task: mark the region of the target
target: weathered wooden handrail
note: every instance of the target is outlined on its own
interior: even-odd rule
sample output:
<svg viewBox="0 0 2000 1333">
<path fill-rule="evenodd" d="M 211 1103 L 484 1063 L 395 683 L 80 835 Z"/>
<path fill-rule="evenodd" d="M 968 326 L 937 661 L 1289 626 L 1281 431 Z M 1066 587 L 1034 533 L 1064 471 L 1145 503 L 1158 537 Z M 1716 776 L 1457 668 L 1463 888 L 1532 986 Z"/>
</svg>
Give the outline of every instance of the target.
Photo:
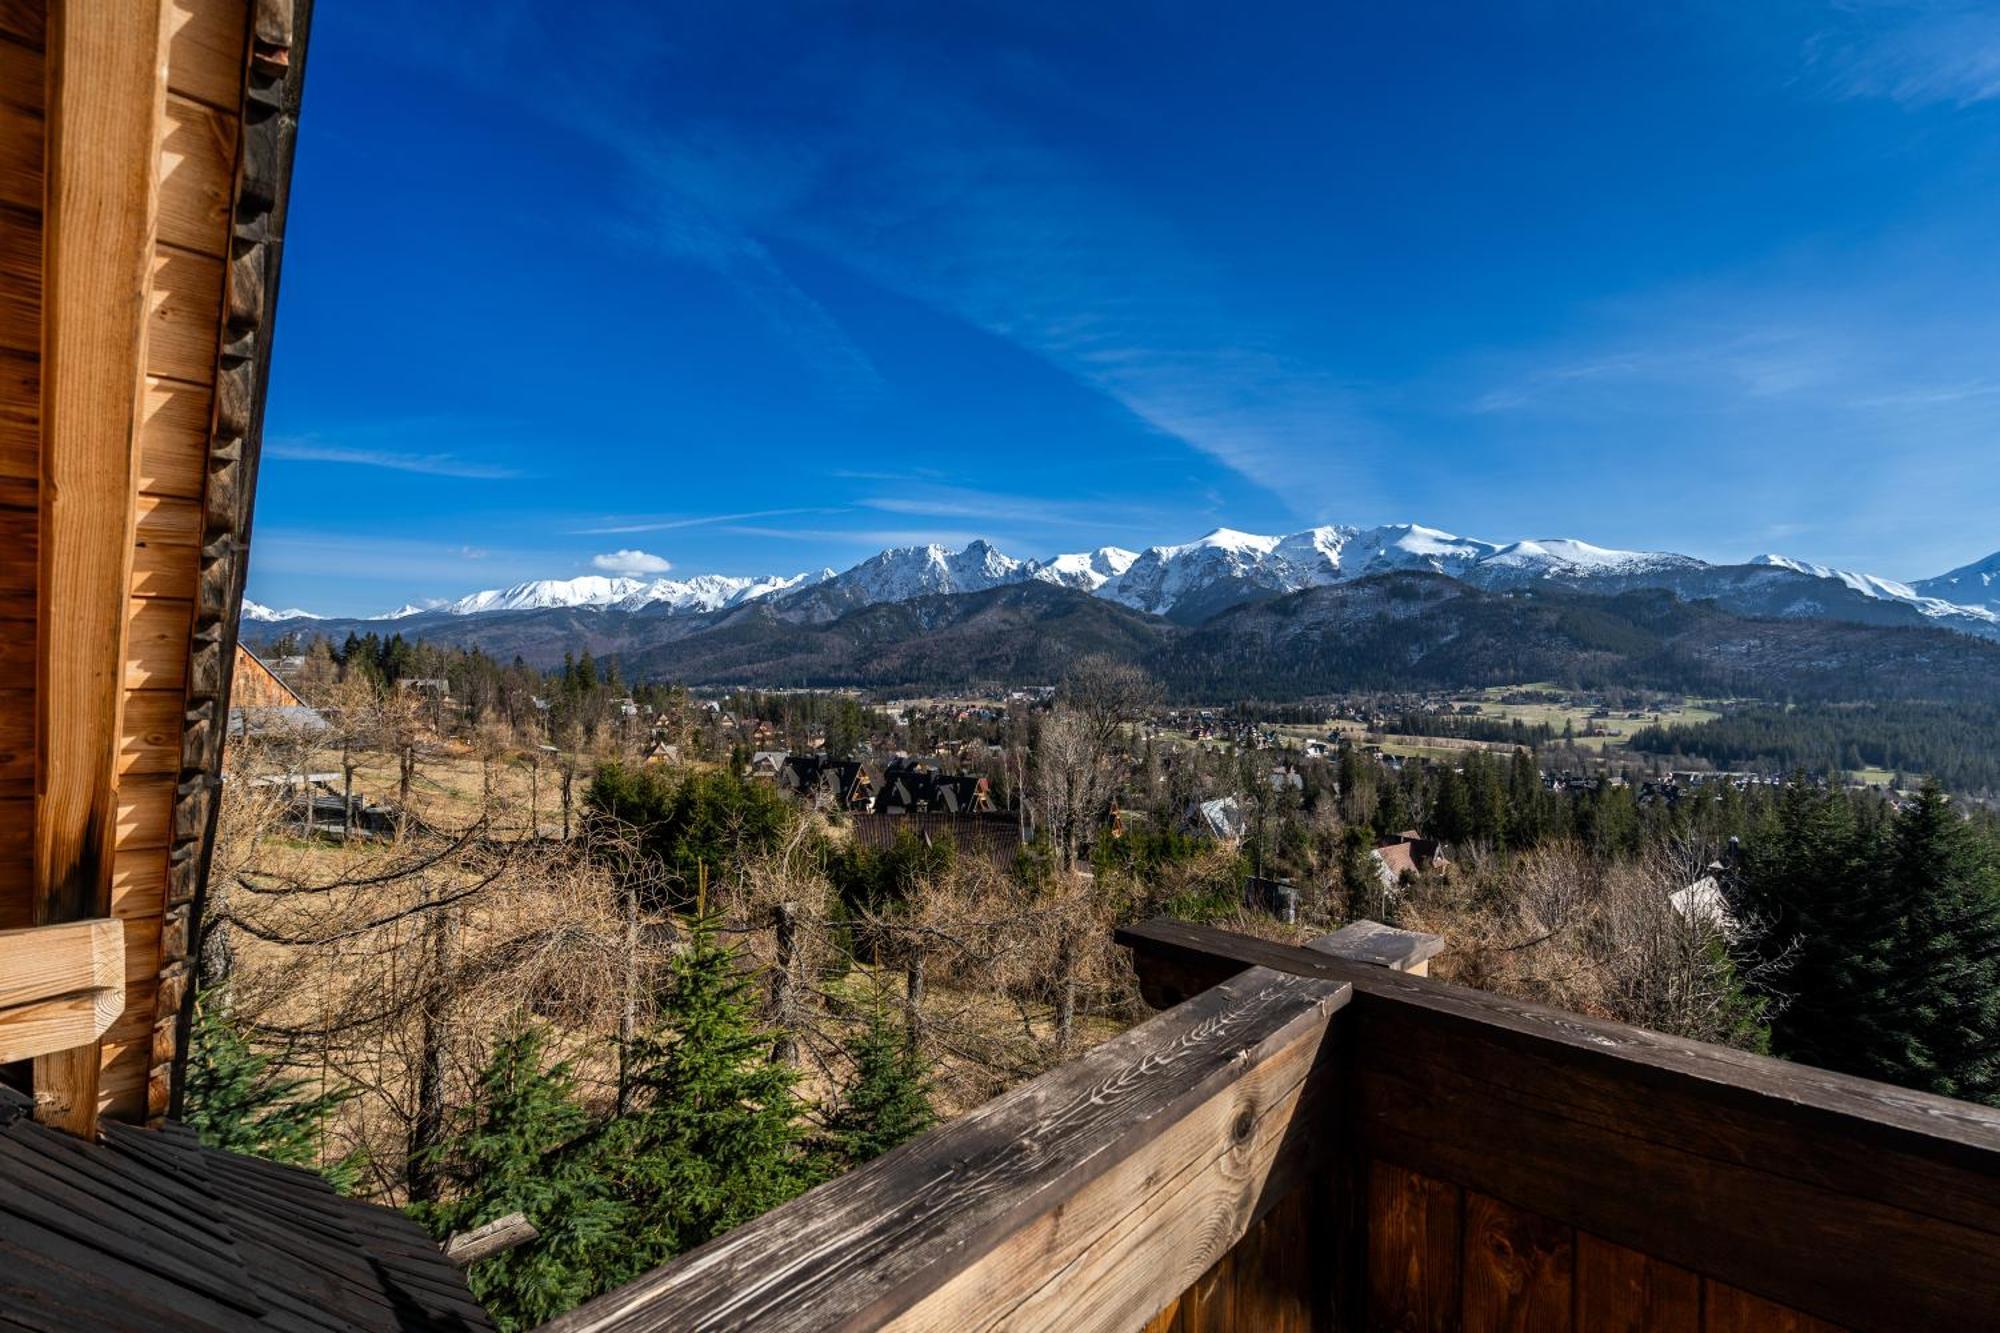
<svg viewBox="0 0 2000 1333">
<path fill-rule="evenodd" d="M 1349 983 L 1355 995 L 1339 1021 L 1351 1053 L 1342 1069 L 1350 1094 L 1347 1151 L 1363 1162 L 1385 1162 L 1500 1200 L 1663 1263 L 1693 1282 L 1697 1274 L 1851 1328 L 1990 1327 L 2000 1306 L 2000 1111 L 1560 1011 L 1552 1008 L 1181 922 L 1155 921 L 1121 930 L 1147 993 L 1176 993 L 1249 967 Z"/>
<path fill-rule="evenodd" d="M 1329 1060 L 1328 1021 L 1349 999 L 1349 986 L 1252 969 L 976 1110 L 557 1320 L 551 1330 L 875 1329 L 883 1328 L 1106 1330 L 1134 1328 L 1199 1277 L 1333 1145 L 1314 1129 L 1329 1113 L 1334 1080 L 1317 1076 Z"/>
</svg>

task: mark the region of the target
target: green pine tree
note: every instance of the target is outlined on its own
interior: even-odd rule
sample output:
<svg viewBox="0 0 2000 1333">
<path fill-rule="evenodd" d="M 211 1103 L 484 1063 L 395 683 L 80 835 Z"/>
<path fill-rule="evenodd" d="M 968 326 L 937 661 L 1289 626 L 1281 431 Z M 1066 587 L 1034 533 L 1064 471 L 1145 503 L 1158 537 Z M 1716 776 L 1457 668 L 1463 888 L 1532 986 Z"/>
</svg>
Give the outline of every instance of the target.
<svg viewBox="0 0 2000 1333">
<path fill-rule="evenodd" d="M 1796 782 L 1781 796 L 1774 825 L 1746 859 L 1741 905 L 1759 933 L 1750 943 L 1782 1002 L 1772 1025 L 1772 1050 L 1786 1058 L 1945 1095 L 2000 1104 L 2000 863 L 1990 842 L 1980 837 L 1933 786 L 1884 828 L 1849 797 Z"/>
<path fill-rule="evenodd" d="M 459 1109 L 437 1156 L 448 1185 L 446 1202 L 413 1205 L 408 1211 L 440 1240 L 520 1211 L 538 1231 L 536 1240 L 477 1262 L 466 1273 L 473 1293 L 503 1329 L 535 1327 L 612 1285 L 596 1265 L 623 1233 L 625 1214 L 601 1174 L 591 1139 L 593 1120 L 579 1101 L 572 1067 L 566 1061 L 545 1068 L 547 1037 L 541 1029 L 523 1024 L 502 1035 L 481 1074 L 475 1103 Z"/>
<path fill-rule="evenodd" d="M 911 1048 L 898 1024 L 879 1008 L 847 1049 L 855 1068 L 813 1146 L 830 1175 L 851 1169 L 926 1131 L 937 1120 L 929 1098 L 929 1077 L 920 1054 Z"/>
<path fill-rule="evenodd" d="M 2000 857 L 1950 805 L 1936 784 L 1927 784 L 1916 802 L 1897 815 L 1888 834 L 1876 880 L 1895 905 L 1886 963 L 1877 979 L 1877 1000 L 1857 1037 L 1856 1071 L 1945 1096 L 2000 1105 Z"/>
<path fill-rule="evenodd" d="M 320 1169 L 324 1119 L 352 1095 L 340 1089 L 312 1093 L 309 1080 L 288 1076 L 274 1058 L 256 1051 L 230 1019 L 225 992 L 211 991 L 198 998 L 192 1023 L 181 1117 L 206 1146 L 288 1164 L 318 1168 L 339 1188 L 352 1187 L 361 1163 L 354 1156 Z"/>
<path fill-rule="evenodd" d="M 770 1058 L 774 1037 L 756 1021 L 757 997 L 730 949 L 719 941 L 712 917 L 695 921 L 685 948 L 675 962 L 671 990 L 662 998 L 658 1026 L 632 1043 L 627 1064 L 636 1104 L 633 1110 L 610 1125 L 600 1141 L 600 1157 L 616 1195 L 629 1209 L 630 1226 L 606 1261 L 618 1281 L 635 1275 L 774 1207 L 814 1182 L 802 1146 L 793 1070 Z"/>
</svg>

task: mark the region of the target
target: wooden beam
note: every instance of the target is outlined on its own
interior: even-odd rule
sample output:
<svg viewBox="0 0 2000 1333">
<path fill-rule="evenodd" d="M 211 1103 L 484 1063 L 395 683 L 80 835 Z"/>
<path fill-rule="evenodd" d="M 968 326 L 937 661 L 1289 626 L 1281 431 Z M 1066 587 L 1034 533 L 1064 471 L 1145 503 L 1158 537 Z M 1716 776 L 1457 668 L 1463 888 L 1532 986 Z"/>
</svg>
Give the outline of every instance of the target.
<svg viewBox="0 0 2000 1333">
<path fill-rule="evenodd" d="M 1398 929 L 1367 920 L 1356 920 L 1331 933 L 1308 942 L 1305 947 L 1336 957 L 1419 976 L 1427 975 L 1430 961 L 1444 950 L 1444 939 L 1436 934 Z"/>
<path fill-rule="evenodd" d="M 35 875 L 37 922 L 46 924 L 100 916 L 107 910 L 112 864 L 137 464 L 159 192 L 159 148 L 165 96 L 166 6 L 161 0 L 61 0 L 51 5 L 47 37 L 47 150 L 44 231 L 43 397 L 39 549 Z M 80 1135 L 94 1135 L 98 1105 L 98 1050 L 94 1044 L 36 1059 L 37 1115 Z"/>
<path fill-rule="evenodd" d="M 535 1240 L 539 1233 L 523 1212 L 515 1212 L 469 1230 L 453 1234 L 440 1247 L 444 1257 L 456 1267 L 465 1268 L 476 1262 Z"/>
<path fill-rule="evenodd" d="M 1966 1327 L 1988 1323 L 2000 1302 L 2000 1111 L 1560 1011 L 1534 1003 L 1330 958 L 1313 951 L 1174 922 L 1152 922 L 1120 932 L 1143 976 L 1159 968 L 1182 980 L 1247 966 L 1351 982 L 1355 997 L 1342 1017 L 1352 1145 L 1365 1157 L 1492 1197 L 1677 1267 L 1851 1328 Z"/>
<path fill-rule="evenodd" d="M 1254 969 L 852 1172 L 551 1323 L 549 1330 L 1039 1329 L 1077 1331 L 1137 1328 L 1200 1277 L 1264 1214 L 1307 1179 L 1330 1144 L 1316 1128 L 1335 1093 L 1329 1023 L 1350 989 Z"/>
<path fill-rule="evenodd" d="M 123 922 L 98 919 L 0 932 L 0 1064 L 88 1045 L 101 1037 L 122 1012 L 125 995 Z"/>
</svg>

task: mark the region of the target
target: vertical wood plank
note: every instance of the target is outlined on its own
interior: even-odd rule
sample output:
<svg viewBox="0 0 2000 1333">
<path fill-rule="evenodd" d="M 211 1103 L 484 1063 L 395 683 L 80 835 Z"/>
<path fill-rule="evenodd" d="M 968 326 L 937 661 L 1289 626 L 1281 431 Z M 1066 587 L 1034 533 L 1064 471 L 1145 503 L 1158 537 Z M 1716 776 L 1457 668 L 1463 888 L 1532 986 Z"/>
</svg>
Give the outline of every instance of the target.
<svg viewBox="0 0 2000 1333">
<path fill-rule="evenodd" d="M 1585 1233 L 1577 1233 L 1576 1324 L 1579 1333 L 1698 1333 L 1701 1326 L 1700 1278 L 1690 1271 Z"/>
<path fill-rule="evenodd" d="M 1322 1272 L 1308 1243 L 1315 1225 L 1315 1176 L 1308 1185 L 1293 1189 L 1258 1224 L 1250 1229 L 1226 1258 L 1233 1268 L 1229 1285 L 1231 1294 L 1231 1328 L 1265 1330 L 1269 1333 L 1313 1333 L 1322 1295 Z"/>
<path fill-rule="evenodd" d="M 39 543 L 36 809 L 34 859 L 38 923 L 102 916 L 108 904 L 112 871 L 139 425 L 142 417 L 150 284 L 158 207 L 158 149 L 165 94 L 166 22 L 161 1 L 66 0 L 50 15 L 42 352 L 43 394 Z M 36 1059 L 37 1116 L 80 1135 L 95 1134 L 100 1051 L 94 1046 Z"/>
<path fill-rule="evenodd" d="M 1574 1290 L 1574 1233 L 1570 1227 L 1473 1191 L 1466 1191 L 1464 1214 L 1463 1328 L 1469 1333 L 1500 1329 L 1516 1333 L 1553 1333 L 1571 1328 Z"/>
<path fill-rule="evenodd" d="M 1446 1333 L 1460 1326 L 1461 1207 L 1458 1188 L 1377 1160 L 1370 1165 L 1368 1180 L 1367 1328 L 1393 1333 Z"/>
<path fill-rule="evenodd" d="M 1703 1279 L 1706 1333 L 1842 1333 L 1839 1326 L 1722 1283 Z"/>
</svg>

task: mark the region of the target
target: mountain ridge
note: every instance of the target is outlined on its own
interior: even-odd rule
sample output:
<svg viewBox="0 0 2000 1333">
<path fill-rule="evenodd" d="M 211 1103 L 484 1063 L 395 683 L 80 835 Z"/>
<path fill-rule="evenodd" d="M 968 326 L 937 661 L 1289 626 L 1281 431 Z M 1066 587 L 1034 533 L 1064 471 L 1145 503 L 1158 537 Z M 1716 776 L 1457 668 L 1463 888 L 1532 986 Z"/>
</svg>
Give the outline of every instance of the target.
<svg viewBox="0 0 2000 1333">
<path fill-rule="evenodd" d="M 847 569 L 751 577 L 707 574 L 683 579 L 586 575 L 567 580 L 534 580 L 437 604 L 410 603 L 377 619 L 400 621 L 544 610 L 597 608 L 664 616 L 702 615 L 761 602 L 777 607 L 780 618 L 821 625 L 865 606 L 1035 582 L 1069 588 L 1183 625 L 1198 624 L 1236 605 L 1391 572 L 1434 572 L 1489 590 L 1551 585 L 1607 593 L 1645 587 L 1668 589 L 1683 597 L 1717 597 L 1727 607 L 1750 614 L 1858 619 L 1864 623 L 1932 625 L 2000 639 L 2000 554 L 1915 585 L 1767 553 L 1739 565 L 1716 564 L 1673 552 L 1610 549 L 1568 537 L 1494 543 L 1412 523 L 1365 528 L 1329 524 L 1278 536 L 1220 527 L 1190 542 L 1152 546 L 1139 553 L 1112 546 L 1040 559 L 1020 559 L 979 538 L 958 551 L 939 544 L 887 548 Z M 246 603 L 245 618 L 267 624 L 320 618 Z M 1963 593 L 1966 602 L 1938 596 L 1939 590 Z"/>
</svg>

